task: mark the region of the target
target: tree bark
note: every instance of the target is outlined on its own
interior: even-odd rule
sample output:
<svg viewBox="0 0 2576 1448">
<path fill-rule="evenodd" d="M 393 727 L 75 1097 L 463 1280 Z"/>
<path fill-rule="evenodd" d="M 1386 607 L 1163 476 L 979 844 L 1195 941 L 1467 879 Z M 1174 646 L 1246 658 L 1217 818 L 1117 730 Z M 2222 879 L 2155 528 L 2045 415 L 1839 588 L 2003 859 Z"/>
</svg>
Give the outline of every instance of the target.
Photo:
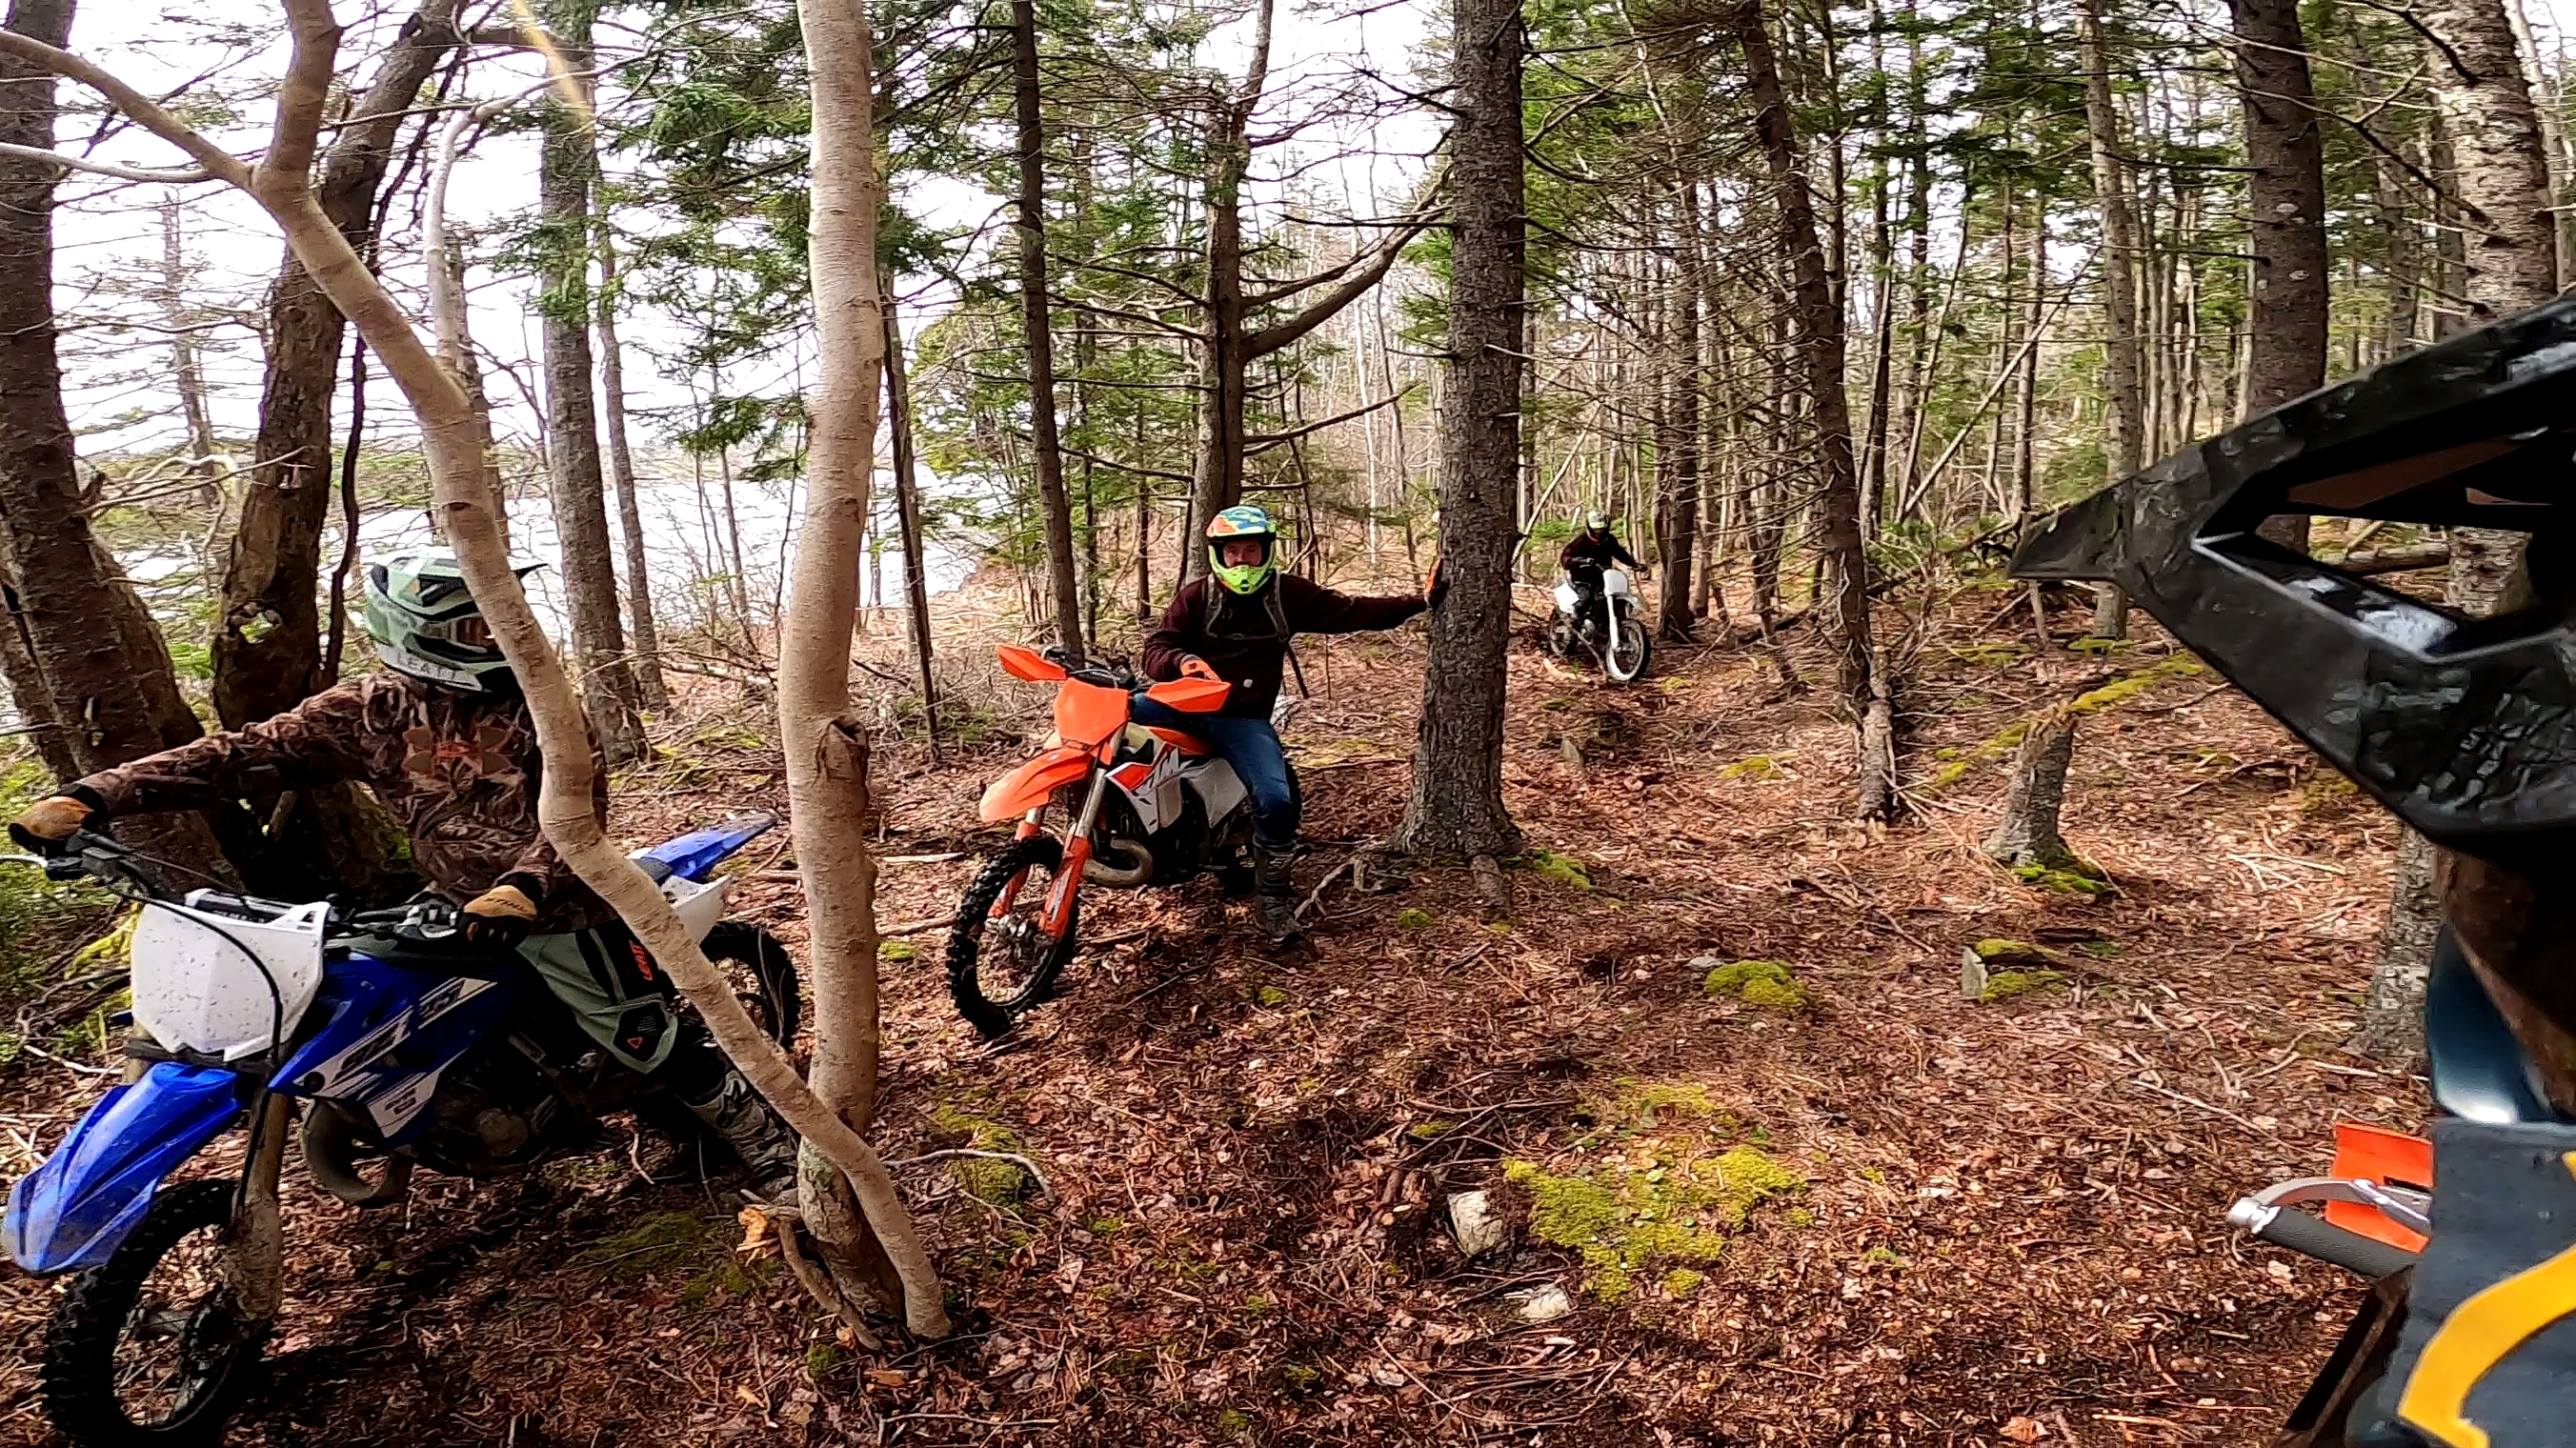
<svg viewBox="0 0 2576 1448">
<path fill-rule="evenodd" d="M 1034 0 L 1012 0 L 1017 170 L 1018 261 L 1025 349 L 1031 400 L 1032 436 L 1058 644 L 1069 659 L 1084 657 L 1084 636 L 1071 521 L 1059 437 L 1045 225 L 1044 135 L 1040 101 L 1039 53 Z"/>
<path fill-rule="evenodd" d="M 2461 286 L 2477 320 L 2507 317 L 2547 301 L 2555 294 L 2556 264 L 2541 135 L 2503 0 L 2434 0 L 2418 9 L 2427 27 L 2427 73 L 2436 98 L 2440 131 L 2453 158 L 2451 215 L 2466 238 Z M 2400 852 L 2393 907 L 2367 996 L 2366 1037 L 2374 1043 L 2403 1051 L 2408 1039 L 2392 1022 L 2419 1010 L 2432 940 L 2419 907 L 2435 868 L 2432 850 L 2410 848 Z M 2520 575 L 2525 534 L 2502 530 L 2450 529 L 2449 602 L 2474 618 L 2503 608 Z M 2486 899 L 2473 899 L 2466 919 L 2456 898 L 2446 902 L 2467 933 L 2485 920 Z M 2508 949 L 2502 935 L 2491 935 L 2480 964 L 2501 964 Z M 2503 877 L 2497 868 L 2453 862 L 2489 882 Z"/>
<path fill-rule="evenodd" d="M 1666 307 L 1669 375 L 1665 379 L 1673 456 L 1670 470 L 1660 470 L 1668 484 L 1658 506 L 1659 635 L 1668 642 L 1688 642 L 1695 622 L 1691 597 L 1692 564 L 1698 526 L 1700 475 L 1700 438 L 1699 214 L 1697 182 L 1685 173 L 1674 188 L 1678 204 L 1673 221 L 1673 275 Z"/>
<path fill-rule="evenodd" d="M 670 699 L 661 667 L 661 650 L 634 464 L 626 428 L 627 410 L 622 368 L 622 349 L 616 329 L 616 312 L 621 301 L 615 253 L 604 197 L 595 197 L 600 285 L 596 302 L 596 328 L 609 474 L 615 490 L 626 574 L 625 589 L 633 652 L 631 659 L 639 704 L 657 713 L 669 709 Z"/>
<path fill-rule="evenodd" d="M 1841 700 L 1854 724 L 1863 726 L 1876 706 L 1867 573 L 1845 373 L 1846 322 L 1836 297 L 1799 156 L 1789 106 L 1758 0 L 1731 11 L 1733 35 L 1745 54 L 1755 130 L 1772 184 L 1782 243 L 1791 267 L 1791 308 L 1814 432 L 1820 558 L 1828 571 L 1826 608 L 1838 663 Z M 1893 736 L 1865 728 L 1856 780 L 1862 817 L 1880 818 L 1893 806 L 1893 761 L 1879 745 Z"/>
<path fill-rule="evenodd" d="M 939 733 L 931 621 L 929 613 L 925 555 L 916 478 L 916 460 L 912 433 L 907 364 L 896 305 L 884 278 L 880 278 L 880 306 L 884 328 L 883 357 L 892 458 L 912 642 L 923 691 L 923 721 L 933 764 L 943 762 Z"/>
<path fill-rule="evenodd" d="M 2003 817 L 1984 844 L 1988 856 L 2006 867 L 2064 868 L 2075 859 L 2060 833 L 2060 814 L 2076 731 L 2077 715 L 2061 704 L 2046 711 L 2032 722 L 2015 756 Z"/>
<path fill-rule="evenodd" d="M 592 24 L 597 0 L 549 0 L 542 12 L 554 45 L 548 64 L 564 66 L 539 113 L 543 132 L 538 207 L 549 233 L 539 261 L 542 354 L 546 377 L 548 492 L 557 531 L 569 629 L 584 701 L 609 762 L 617 765 L 641 756 L 637 685 L 625 655 L 594 398 L 589 267 L 593 177 L 597 171 L 590 80 Z"/>
<path fill-rule="evenodd" d="M 344 319 L 291 254 L 283 259 L 267 298 L 266 365 L 253 463 L 223 570 L 221 609 L 212 640 L 214 710 L 225 728 L 239 728 L 285 711 L 324 685 L 316 583 L 322 570 L 321 541 L 332 501 L 332 400 L 344 347 Z M 379 194 L 406 111 L 444 58 L 461 41 L 454 23 L 460 0 L 425 0 L 381 60 L 372 84 L 351 105 L 355 124 L 338 131 L 314 178 L 318 205 L 361 255 L 367 251 Z"/>
<path fill-rule="evenodd" d="M 2329 256 L 2326 232 L 2322 134 L 2296 0 L 2231 0 L 2235 36 L 2234 63 L 2241 99 L 2248 162 L 2247 199 L 2251 222 L 2252 300 L 2241 412 L 2247 417 L 2264 413 L 2324 386 L 2327 365 Z M 2309 524 L 2304 515 L 2283 515 L 2261 525 L 2263 535 L 2300 554 L 2307 551 Z"/>
<path fill-rule="evenodd" d="M 2556 292 L 2556 258 L 2543 139 L 2504 0 L 2427 0 L 2416 9 L 2427 30 L 2427 75 L 2453 156 L 2453 184 L 2462 214 L 2457 219 L 2467 235 L 2466 274 L 2460 287 L 2480 322 L 2508 316 L 2548 300 Z"/>
<path fill-rule="evenodd" d="M 201 730 L 180 701 L 168 656 L 151 621 L 104 546 L 95 539 L 62 398 L 52 293 L 54 192 L 59 172 L 48 162 L 0 157 L 0 393 L 10 404 L 0 410 L 0 572 L 8 575 L 22 646 L 0 656 L 33 669 L 34 678 L 10 678 L 21 699 L 43 698 L 28 717 L 60 726 L 44 756 L 68 762 L 74 775 L 117 765 L 195 737 Z M 50 150 L 59 109 L 52 76 L 13 58 L 0 58 L 0 142 Z M 229 866 L 205 817 L 191 814 L 138 819 L 120 824 L 117 833 L 184 865 L 229 877 Z M 9 32 L 58 48 L 68 38 L 72 0 L 13 0 L 5 24 Z"/>
<path fill-rule="evenodd" d="M 1453 249 L 1446 381 L 1440 414 L 1442 447 L 1440 568 L 1449 581 L 1445 602 L 1432 614 L 1410 802 L 1398 839 L 1403 848 L 1472 858 L 1517 853 L 1519 833 L 1503 805 L 1501 770 L 1519 418 L 1519 346 L 1525 297 L 1522 65 L 1524 38 L 1519 0 L 1453 0 L 1452 103 L 1458 111 L 1451 139 Z"/>
<path fill-rule="evenodd" d="M 2112 479 L 2126 478 L 2143 468 L 2146 442 L 2138 309 L 2134 283 L 2139 258 L 2138 235 L 2123 162 L 2119 120 L 2110 80 L 2110 61 L 2102 24 L 2100 0 L 2084 0 L 2079 15 L 2079 45 L 2085 71 L 2085 107 L 2095 193 L 2102 220 L 2101 267 L 2106 325 L 2106 385 L 2113 429 Z M 2125 637 L 2125 602 L 2114 584 L 2097 585 L 2096 637 Z"/>
</svg>

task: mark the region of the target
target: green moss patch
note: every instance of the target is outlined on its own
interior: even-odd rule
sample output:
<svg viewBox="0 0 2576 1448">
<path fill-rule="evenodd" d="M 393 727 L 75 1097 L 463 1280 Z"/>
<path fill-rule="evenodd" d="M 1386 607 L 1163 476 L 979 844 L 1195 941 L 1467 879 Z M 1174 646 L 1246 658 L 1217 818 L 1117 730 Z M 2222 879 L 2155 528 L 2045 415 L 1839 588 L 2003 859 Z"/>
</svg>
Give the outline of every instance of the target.
<svg viewBox="0 0 2576 1448">
<path fill-rule="evenodd" d="M 1770 1009 L 1799 1010 L 1807 1004 L 1806 988 L 1795 979 L 1790 966 L 1778 960 L 1746 959 L 1713 969 L 1704 980 L 1704 993 L 1712 998 L 1733 998 Z"/>
<path fill-rule="evenodd" d="M 2014 878 L 2033 887 L 2056 893 L 2095 896 L 2117 893 L 2115 887 L 2096 873 L 2093 867 L 2079 859 L 2072 859 L 2057 867 L 2035 863 L 2013 866 L 2008 871 Z"/>
<path fill-rule="evenodd" d="M 1778 753 L 1754 755 L 1722 767 L 1719 772 L 1720 778 L 1737 779 L 1765 779 L 1787 777 L 1787 772 L 1782 762 L 1796 757 L 1797 751 L 1783 751 Z"/>
<path fill-rule="evenodd" d="M 1545 879 L 1586 891 L 1593 887 L 1587 868 L 1580 860 L 1540 848 L 1534 850 L 1528 858 L 1531 869 Z"/>
<path fill-rule="evenodd" d="M 1753 1208 L 1769 1198 L 1805 1190 L 1806 1181 L 1756 1148 L 1739 1146 L 1713 1157 L 1674 1162 L 1659 1157 L 1645 1167 L 1618 1162 L 1568 1175 L 1552 1175 L 1531 1161 L 1507 1161 L 1504 1179 L 1527 1193 L 1531 1203 L 1531 1232 L 1541 1240 L 1577 1252 L 1588 1269 L 1590 1290 L 1603 1301 L 1618 1301 L 1633 1289 L 1636 1272 L 1653 1267 L 1686 1268 L 1710 1264 L 1721 1256 L 1729 1233 L 1741 1228 Z"/>
<path fill-rule="evenodd" d="M 1690 1297 L 1707 1280 L 1704 1273 L 1688 1268 L 1675 1268 L 1665 1274 L 1661 1282 L 1667 1295 L 1676 1299 Z"/>
<path fill-rule="evenodd" d="M 1428 912 L 1421 909 L 1408 907 L 1399 911 L 1396 920 L 1397 928 L 1405 930 L 1418 930 L 1426 928 L 1432 924 L 1432 918 Z"/>
<path fill-rule="evenodd" d="M 2051 970 L 2024 971 L 2007 970 L 1990 974 L 1979 997 L 1980 1003 L 1994 1003 L 2059 984 L 2066 978 L 2062 973 Z"/>
<path fill-rule="evenodd" d="M 1026 1172 L 1014 1163 L 980 1158 L 960 1158 L 949 1163 L 952 1175 L 970 1194 L 995 1205 L 1010 1205 L 1022 1199 L 1034 1187 Z M 1016 1133 L 998 1122 L 943 1105 L 930 1112 L 932 1122 L 944 1132 L 967 1137 L 964 1145 L 980 1150 L 1021 1153 L 1024 1149 Z"/>
<path fill-rule="evenodd" d="M 2099 713 L 2175 679 L 2199 677 L 2206 673 L 2205 667 L 2188 654 L 2178 654 L 2166 658 L 2149 667 L 2079 696 L 2069 707 L 2076 714 Z"/>
</svg>

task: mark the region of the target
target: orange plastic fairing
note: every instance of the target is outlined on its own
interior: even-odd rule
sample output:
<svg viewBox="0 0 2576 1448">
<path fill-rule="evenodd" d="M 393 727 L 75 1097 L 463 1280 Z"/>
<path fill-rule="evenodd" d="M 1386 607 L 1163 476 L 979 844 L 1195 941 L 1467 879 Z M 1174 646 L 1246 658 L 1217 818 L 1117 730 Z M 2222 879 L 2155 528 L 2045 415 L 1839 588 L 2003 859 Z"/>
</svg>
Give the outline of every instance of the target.
<svg viewBox="0 0 2576 1448">
<path fill-rule="evenodd" d="M 1118 738 L 1127 724 L 1132 700 L 1125 690 L 1099 686 L 1068 679 L 1059 691 L 1055 707 L 1055 729 L 1066 745 L 1087 750 Z"/>
<path fill-rule="evenodd" d="M 991 823 L 1020 816 L 1045 804 L 1055 788 L 1081 779 L 1088 773 L 1090 749 L 1069 745 L 1051 748 L 993 782 L 983 794 L 979 809 L 980 819 Z"/>
<path fill-rule="evenodd" d="M 1231 687 L 1223 681 L 1183 678 L 1153 685 L 1147 692 L 1148 697 L 1171 708 L 1185 712 L 1213 712 L 1223 707 Z"/>
<path fill-rule="evenodd" d="M 2433 1156 L 2431 1143 L 2424 1138 L 2355 1123 L 2336 1123 L 2337 1150 L 2330 1175 L 2343 1180 L 2366 1179 L 2378 1185 L 2399 1185 L 2428 1191 L 2433 1185 Z M 2328 1202 L 2324 1216 L 2331 1224 L 2408 1251 L 2421 1252 L 2428 1239 L 2392 1221 L 2374 1208 L 2362 1203 Z"/>
<path fill-rule="evenodd" d="M 999 659 L 1005 671 L 1016 678 L 1033 682 L 1046 682 L 1066 679 L 1068 670 L 1025 646 L 1005 644 L 998 649 Z"/>
<path fill-rule="evenodd" d="M 1203 740 L 1182 731 L 1148 725 L 1148 733 L 1172 746 L 1188 757 L 1202 757 L 1213 752 L 1211 747 Z"/>
</svg>

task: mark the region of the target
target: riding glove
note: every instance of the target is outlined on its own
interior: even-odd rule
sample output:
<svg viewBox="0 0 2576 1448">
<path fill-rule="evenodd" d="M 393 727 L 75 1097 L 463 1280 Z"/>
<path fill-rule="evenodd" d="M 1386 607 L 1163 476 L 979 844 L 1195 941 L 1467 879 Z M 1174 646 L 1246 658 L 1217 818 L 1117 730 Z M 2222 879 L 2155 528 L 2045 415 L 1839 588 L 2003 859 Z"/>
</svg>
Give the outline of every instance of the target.
<svg viewBox="0 0 2576 1448">
<path fill-rule="evenodd" d="M 519 885 L 504 883 L 495 886 L 463 905 L 463 931 L 467 941 L 476 946 L 497 949 L 513 949 L 529 934 L 537 913 L 536 901 Z"/>
<path fill-rule="evenodd" d="M 70 796 L 58 795 L 38 800 L 8 826 L 11 839 L 26 848 L 41 851 L 68 838 L 82 827 L 95 811 L 91 805 Z"/>
</svg>

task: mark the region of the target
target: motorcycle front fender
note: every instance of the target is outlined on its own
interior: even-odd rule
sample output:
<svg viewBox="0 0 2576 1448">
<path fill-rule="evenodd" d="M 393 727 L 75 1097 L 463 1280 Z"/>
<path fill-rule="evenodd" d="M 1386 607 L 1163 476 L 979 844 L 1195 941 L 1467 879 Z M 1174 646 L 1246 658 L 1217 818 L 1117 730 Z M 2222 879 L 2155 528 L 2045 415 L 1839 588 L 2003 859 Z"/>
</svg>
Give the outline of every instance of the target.
<svg viewBox="0 0 2576 1448">
<path fill-rule="evenodd" d="M 241 1078 L 231 1071 L 164 1061 L 153 1064 L 138 1081 L 115 1088 L 99 1101 L 43 1164 L 14 1185 L 0 1228 L 0 1238 L 10 1258 L 31 1274 L 52 1275 L 89 1268 L 104 1261 L 144 1217 L 162 1180 L 242 1114 Z"/>
<path fill-rule="evenodd" d="M 1086 777 L 1091 763 L 1091 751 L 1076 745 L 1058 745 L 1030 760 L 994 782 L 983 795 L 979 809 L 980 818 L 988 823 L 1017 818 L 1045 804 L 1055 789 Z"/>
</svg>

